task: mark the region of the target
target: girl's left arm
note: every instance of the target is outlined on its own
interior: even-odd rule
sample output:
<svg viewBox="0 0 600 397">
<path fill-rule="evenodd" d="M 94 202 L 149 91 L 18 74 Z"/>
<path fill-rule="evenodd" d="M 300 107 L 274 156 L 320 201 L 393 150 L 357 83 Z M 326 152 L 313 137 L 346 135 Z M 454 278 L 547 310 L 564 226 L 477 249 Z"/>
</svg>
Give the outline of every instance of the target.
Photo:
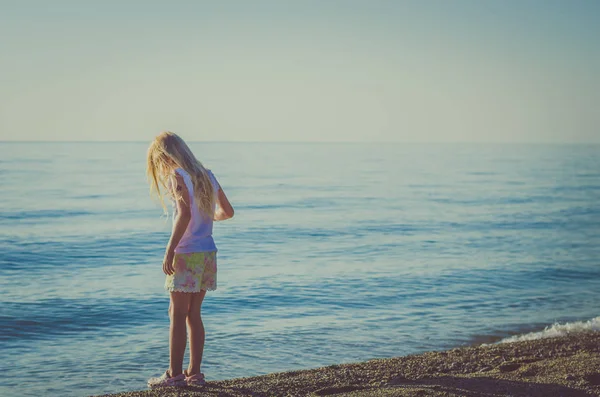
<svg viewBox="0 0 600 397">
<path fill-rule="evenodd" d="M 177 247 L 186 230 L 191 218 L 191 212 L 189 196 L 189 192 L 181 175 L 177 174 L 175 182 L 177 214 L 170 239 L 167 245 L 163 263 L 163 272 L 168 275 L 174 274 L 173 261 L 175 248 Z"/>
</svg>

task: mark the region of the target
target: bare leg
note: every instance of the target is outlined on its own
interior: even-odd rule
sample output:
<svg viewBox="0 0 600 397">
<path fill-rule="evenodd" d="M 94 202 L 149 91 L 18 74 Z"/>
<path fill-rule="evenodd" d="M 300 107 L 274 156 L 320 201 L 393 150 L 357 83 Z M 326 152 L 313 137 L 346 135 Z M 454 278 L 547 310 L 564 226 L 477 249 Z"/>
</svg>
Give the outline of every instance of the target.
<svg viewBox="0 0 600 397">
<path fill-rule="evenodd" d="M 187 319 L 187 324 L 189 329 L 190 355 L 190 361 L 187 372 L 189 376 L 200 373 L 200 369 L 201 365 L 205 340 L 205 331 L 201 317 L 201 306 L 206 293 L 204 289 L 199 293 L 193 293 L 189 304 L 189 309 Z"/>
<path fill-rule="evenodd" d="M 171 377 L 180 375 L 182 371 L 183 360 L 186 346 L 186 320 L 192 295 L 193 294 L 181 292 L 171 292 L 171 302 L 169 310 L 170 318 L 170 359 L 169 374 Z"/>
</svg>

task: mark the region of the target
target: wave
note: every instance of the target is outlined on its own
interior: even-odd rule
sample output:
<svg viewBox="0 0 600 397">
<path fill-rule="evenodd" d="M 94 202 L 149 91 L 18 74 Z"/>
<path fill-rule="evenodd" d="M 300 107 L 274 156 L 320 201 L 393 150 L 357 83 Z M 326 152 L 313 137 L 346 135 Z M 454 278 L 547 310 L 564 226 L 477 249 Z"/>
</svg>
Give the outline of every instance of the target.
<svg viewBox="0 0 600 397">
<path fill-rule="evenodd" d="M 19 347 L 19 343 L 27 340 L 48 339 L 94 331 L 123 329 L 157 322 L 167 323 L 166 306 L 167 299 L 135 299 L 118 297 L 120 298 L 88 299 L 46 299 L 35 302 L 2 302 L 4 312 L 0 317 L 0 348 L 5 349 Z"/>
<path fill-rule="evenodd" d="M 116 232 L 105 236 L 70 236 L 55 240 L 45 240 L 37 239 L 27 240 L 16 237 L 0 238 L 0 250 L 2 254 L 0 258 L 0 276 L 7 270 L 27 271 L 30 276 L 51 267 L 61 266 L 82 267 L 93 267 L 102 266 L 111 262 L 123 263 L 125 257 L 128 264 L 147 264 L 149 260 L 160 260 L 162 248 L 168 239 L 168 232 L 132 232 L 126 230 L 120 233 Z M 35 263 L 35 268 L 32 268 L 31 263 Z"/>
<path fill-rule="evenodd" d="M 579 321 L 570 323 L 568 322 L 563 324 L 557 323 L 547 327 L 542 331 L 528 333 L 520 335 L 515 335 L 501 340 L 497 343 L 507 343 L 533 340 L 558 337 L 563 336 L 592 331 L 600 331 L 600 316 L 599 316 L 587 321 Z"/>
<path fill-rule="evenodd" d="M 92 212 L 87 211 L 65 210 L 60 210 L 36 210 L 22 211 L 0 212 L 0 220 L 7 220 L 11 221 L 16 220 L 24 220 L 31 219 L 39 222 L 40 219 L 49 218 L 61 218 L 81 216 L 92 215 Z"/>
</svg>

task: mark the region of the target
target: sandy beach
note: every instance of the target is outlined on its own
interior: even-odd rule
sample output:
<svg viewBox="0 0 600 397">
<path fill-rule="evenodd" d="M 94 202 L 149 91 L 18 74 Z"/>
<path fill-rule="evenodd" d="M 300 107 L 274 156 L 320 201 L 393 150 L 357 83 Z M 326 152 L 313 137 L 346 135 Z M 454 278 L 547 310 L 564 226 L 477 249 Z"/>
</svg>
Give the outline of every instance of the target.
<svg viewBox="0 0 600 397">
<path fill-rule="evenodd" d="M 278 373 L 255 377 L 209 382 L 203 387 L 138 391 L 108 395 L 115 397 L 150 397 L 251 396 L 255 397 L 272 396 L 390 396 L 480 397 L 513 396 L 549 397 L 556 396 L 600 396 L 600 332 L 588 332 L 573 335 L 529 341 L 460 348 L 395 358 L 371 360 L 366 362 L 331 366 L 308 370 Z"/>
</svg>

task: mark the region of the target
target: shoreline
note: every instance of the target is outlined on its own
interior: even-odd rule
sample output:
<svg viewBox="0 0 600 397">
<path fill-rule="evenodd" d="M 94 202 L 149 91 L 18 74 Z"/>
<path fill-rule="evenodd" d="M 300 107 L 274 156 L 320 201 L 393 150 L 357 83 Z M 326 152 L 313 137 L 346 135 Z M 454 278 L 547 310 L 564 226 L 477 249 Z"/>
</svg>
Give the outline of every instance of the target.
<svg viewBox="0 0 600 397">
<path fill-rule="evenodd" d="M 255 397 L 286 396 L 402 396 L 467 397 L 516 396 L 540 397 L 563 396 L 600 396 L 600 332 L 590 331 L 557 337 L 508 343 L 455 348 L 445 351 L 435 351 L 393 358 L 371 360 L 359 363 L 335 365 L 313 369 L 269 374 L 260 376 L 208 382 L 204 387 L 169 388 L 157 390 L 136 391 L 101 395 L 105 397 L 198 397 L 207 396 L 232 397 L 251 396 Z"/>
</svg>

